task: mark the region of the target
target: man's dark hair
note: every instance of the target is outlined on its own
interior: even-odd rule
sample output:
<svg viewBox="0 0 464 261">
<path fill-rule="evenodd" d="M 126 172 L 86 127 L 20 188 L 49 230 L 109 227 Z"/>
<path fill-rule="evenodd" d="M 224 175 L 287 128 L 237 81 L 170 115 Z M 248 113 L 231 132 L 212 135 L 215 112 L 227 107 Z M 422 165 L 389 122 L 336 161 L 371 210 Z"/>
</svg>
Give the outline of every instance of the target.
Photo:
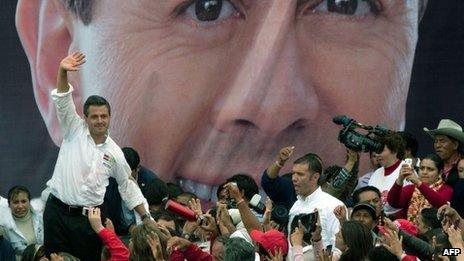
<svg viewBox="0 0 464 261">
<path fill-rule="evenodd" d="M 224 261 L 235 261 L 239 260 L 244 261 L 254 261 L 255 259 L 255 253 L 253 245 L 245 240 L 245 239 L 238 237 L 233 237 L 235 238 L 230 238 L 227 242 L 225 246 L 225 250 Z"/>
<path fill-rule="evenodd" d="M 419 146 L 418 141 L 414 135 L 408 132 L 404 132 L 404 131 L 402 132 L 398 132 L 401 136 L 402 137 L 404 142 L 405 142 L 405 149 L 407 149 L 411 150 L 411 155 L 412 153 L 413 157 L 417 157 L 418 149 Z"/>
<path fill-rule="evenodd" d="M 245 174 L 236 174 L 226 180 L 228 181 L 227 182 L 236 182 L 239 189 L 244 191 L 244 196 L 249 202 L 255 194 L 259 194 L 259 189 L 257 184 L 253 178 L 249 175 Z"/>
<path fill-rule="evenodd" d="M 131 170 L 135 170 L 140 164 L 140 158 L 138 153 L 133 148 L 129 147 L 125 147 L 121 149 L 123 150 L 124 156 L 131 169 Z"/>
<path fill-rule="evenodd" d="M 11 204 L 12 199 L 18 195 L 20 193 L 26 193 L 27 195 L 28 200 L 30 201 L 31 197 L 29 190 L 24 186 L 17 185 L 17 186 L 12 187 L 8 192 L 7 196 L 8 204 Z"/>
<path fill-rule="evenodd" d="M 317 173 L 322 174 L 323 164 L 322 160 L 317 154 L 311 153 L 309 153 L 299 158 L 292 163 L 297 164 L 308 164 L 309 168 L 309 170 L 315 173 Z"/>
<path fill-rule="evenodd" d="M 106 106 L 108 110 L 108 114 L 111 115 L 111 109 L 110 105 L 106 99 L 100 96 L 96 95 L 93 95 L 88 97 L 84 104 L 83 111 L 84 114 L 87 118 L 88 116 L 88 111 L 90 106 Z"/>
<path fill-rule="evenodd" d="M 355 205 L 359 203 L 360 203 L 359 195 L 364 192 L 368 191 L 372 191 L 376 193 L 379 197 L 380 198 L 381 198 L 381 194 L 378 188 L 377 188 L 373 186 L 366 186 L 361 188 L 360 188 L 354 191 L 352 196 L 353 200 L 353 202 Z"/>
<path fill-rule="evenodd" d="M 165 182 L 158 178 L 145 185 L 144 195 L 149 205 L 160 205 L 163 203 L 163 199 L 168 197 L 168 188 Z"/>
<path fill-rule="evenodd" d="M 437 216 L 438 210 L 437 208 L 425 208 L 421 210 L 421 212 L 422 220 L 425 225 L 431 229 L 441 228 L 442 226 L 441 222 L 440 221 Z"/>
<path fill-rule="evenodd" d="M 177 196 L 184 192 L 180 186 L 174 183 L 170 182 L 166 183 L 168 190 L 168 196 L 170 199 L 174 199 L 178 197 Z"/>
<path fill-rule="evenodd" d="M 401 135 L 395 132 L 392 132 L 380 138 L 380 140 L 392 153 L 396 153 L 397 154 L 397 158 L 401 160 L 402 159 L 404 158 L 404 152 L 406 144 Z"/>
</svg>

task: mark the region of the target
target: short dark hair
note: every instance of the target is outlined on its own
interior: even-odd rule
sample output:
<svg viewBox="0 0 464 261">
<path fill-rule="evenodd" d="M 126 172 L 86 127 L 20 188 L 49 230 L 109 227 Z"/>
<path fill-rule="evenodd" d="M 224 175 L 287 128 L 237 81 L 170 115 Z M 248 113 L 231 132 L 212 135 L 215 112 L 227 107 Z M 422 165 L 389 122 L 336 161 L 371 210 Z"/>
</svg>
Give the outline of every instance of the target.
<svg viewBox="0 0 464 261">
<path fill-rule="evenodd" d="M 106 99 L 100 96 L 96 95 L 93 95 L 88 97 L 84 104 L 83 111 L 84 114 L 87 118 L 88 116 L 88 111 L 90 106 L 106 106 L 108 110 L 108 114 L 111 115 L 111 109 L 110 105 Z"/>
<path fill-rule="evenodd" d="M 174 183 L 170 182 L 166 183 L 168 190 L 168 197 L 171 199 L 175 198 L 179 195 L 184 192 L 182 188 L 178 185 Z"/>
<path fill-rule="evenodd" d="M 401 135 L 396 132 L 391 132 L 380 138 L 380 140 L 384 145 L 388 147 L 388 148 L 392 153 L 396 153 L 398 159 L 403 159 L 404 157 L 404 152 L 406 144 Z"/>
<path fill-rule="evenodd" d="M 321 158 L 316 154 L 312 153 L 309 153 L 299 158 L 292 163 L 297 164 L 308 164 L 309 168 L 309 170 L 315 173 L 323 174 L 322 173 L 323 167 L 323 163 Z"/>
<path fill-rule="evenodd" d="M 381 198 L 381 194 L 379 189 L 373 186 L 364 186 L 366 187 L 362 187 L 354 191 L 352 196 L 353 200 L 353 202 L 355 205 L 359 203 L 360 203 L 359 195 L 364 192 L 368 191 L 372 191 L 376 193 L 379 197 L 380 198 Z"/>
<path fill-rule="evenodd" d="M 144 195 L 149 205 L 160 205 L 163 203 L 163 199 L 168 197 L 168 188 L 165 182 L 160 179 L 157 178 L 152 181 L 146 185 L 144 192 L 145 192 Z"/>
<path fill-rule="evenodd" d="M 425 208 L 421 210 L 422 222 L 423 220 L 424 224 L 432 229 L 441 228 L 442 226 L 441 222 L 440 221 L 437 216 L 438 210 L 437 208 Z"/>
<path fill-rule="evenodd" d="M 244 191 L 244 195 L 247 200 L 250 201 L 255 194 L 259 194 L 259 189 L 257 184 L 253 178 L 249 175 L 245 174 L 236 174 L 226 180 L 228 181 L 226 182 L 236 182 L 239 189 Z"/>
<path fill-rule="evenodd" d="M 402 137 L 404 142 L 405 142 L 405 149 L 410 149 L 413 156 L 413 157 L 417 157 L 418 150 L 419 146 L 418 141 L 414 135 L 408 132 L 404 132 L 404 131 L 402 132 L 398 132 L 401 136 Z"/>
<path fill-rule="evenodd" d="M 234 261 L 238 260 L 245 261 L 254 261 L 255 259 L 255 253 L 253 245 L 245 240 L 245 239 L 238 237 L 233 237 L 235 238 L 230 238 L 227 242 L 225 246 L 225 250 L 224 261 Z"/>
<path fill-rule="evenodd" d="M 123 150 L 124 156 L 131 169 L 131 170 L 135 170 L 140 164 L 140 158 L 138 153 L 133 148 L 129 147 L 125 147 L 121 149 Z"/>
<path fill-rule="evenodd" d="M 29 201 L 30 201 L 31 197 L 29 190 L 24 186 L 16 185 L 18 186 L 13 186 L 8 192 L 7 196 L 8 202 L 8 204 L 10 204 L 12 199 L 18 195 L 20 193 L 26 193 Z"/>
</svg>

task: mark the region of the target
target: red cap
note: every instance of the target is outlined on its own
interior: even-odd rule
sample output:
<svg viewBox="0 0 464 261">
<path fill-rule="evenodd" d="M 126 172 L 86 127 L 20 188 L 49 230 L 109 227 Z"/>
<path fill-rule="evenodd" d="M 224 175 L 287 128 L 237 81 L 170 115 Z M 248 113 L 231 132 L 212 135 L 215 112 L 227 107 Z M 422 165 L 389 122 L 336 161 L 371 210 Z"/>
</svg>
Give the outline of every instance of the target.
<svg viewBox="0 0 464 261">
<path fill-rule="evenodd" d="M 397 227 L 400 229 L 414 236 L 417 236 L 418 232 L 418 229 L 415 224 L 405 219 L 398 219 L 393 222 L 397 225 Z"/>
<path fill-rule="evenodd" d="M 264 232 L 257 230 L 253 230 L 250 234 L 251 238 L 262 246 L 265 250 L 269 251 L 273 254 L 280 249 L 281 249 L 282 254 L 284 255 L 288 253 L 288 243 L 287 239 L 283 233 L 277 230 L 273 229 L 264 233 Z"/>
</svg>

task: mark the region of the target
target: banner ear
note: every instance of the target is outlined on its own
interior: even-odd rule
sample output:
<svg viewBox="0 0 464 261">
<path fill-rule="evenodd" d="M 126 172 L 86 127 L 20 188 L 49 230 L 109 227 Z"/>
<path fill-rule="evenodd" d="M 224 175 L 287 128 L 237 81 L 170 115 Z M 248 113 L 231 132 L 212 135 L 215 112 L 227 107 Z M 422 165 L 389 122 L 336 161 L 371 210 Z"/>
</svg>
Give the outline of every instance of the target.
<svg viewBox="0 0 464 261">
<path fill-rule="evenodd" d="M 55 143 L 60 145 L 62 137 L 53 103 L 50 96 L 51 90 L 55 88 L 58 67 L 61 59 L 67 55 L 72 43 L 72 20 L 76 18 L 68 11 L 67 11 L 59 0 L 19 0 L 16 11 L 16 25 L 19 37 L 23 46 L 29 62 L 31 71 L 34 95 L 39 109 L 47 127 L 49 133 Z M 79 95 L 75 92 L 74 96 Z"/>
</svg>

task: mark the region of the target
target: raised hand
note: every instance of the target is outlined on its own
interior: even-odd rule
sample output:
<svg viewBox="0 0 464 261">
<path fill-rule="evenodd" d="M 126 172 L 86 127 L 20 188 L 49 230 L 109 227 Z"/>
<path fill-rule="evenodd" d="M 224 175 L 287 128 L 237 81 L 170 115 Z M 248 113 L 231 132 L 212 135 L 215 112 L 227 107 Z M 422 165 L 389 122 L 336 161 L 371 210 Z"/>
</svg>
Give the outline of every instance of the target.
<svg viewBox="0 0 464 261">
<path fill-rule="evenodd" d="M 334 260 L 332 258 L 333 254 L 332 251 L 331 251 L 327 249 L 322 249 L 322 254 L 319 258 L 318 260 L 321 261 L 330 261 Z"/>
<path fill-rule="evenodd" d="M 203 214 L 200 199 L 192 199 L 187 203 L 189 204 L 189 208 L 194 211 L 197 216 L 201 216 Z"/>
<path fill-rule="evenodd" d="M 267 196 L 265 203 L 266 208 L 263 217 L 263 227 L 265 231 L 267 231 L 271 229 L 270 221 L 271 215 L 273 208 L 272 200 L 268 197 Z"/>
<path fill-rule="evenodd" d="M 464 242 L 462 237 L 460 228 L 455 229 L 453 224 L 447 228 L 446 227 L 445 231 L 448 235 L 449 242 L 451 243 L 452 247 L 457 248 L 463 248 L 464 246 Z"/>
<path fill-rule="evenodd" d="M 91 226 L 93 230 L 97 233 L 98 233 L 104 228 L 101 221 L 101 212 L 99 208 L 90 208 L 88 214 L 88 219 Z"/>
<path fill-rule="evenodd" d="M 402 235 L 399 239 L 398 234 L 396 231 L 387 229 L 386 234 L 385 232 L 384 236 L 386 240 L 386 243 L 383 243 L 383 246 L 393 254 L 401 260 L 401 257 L 403 253 L 402 242 L 403 238 Z"/>
<path fill-rule="evenodd" d="M 105 222 L 105 226 L 106 228 L 114 233 L 115 233 L 115 229 L 113 224 L 111 220 L 108 218 L 106 218 Z"/>
<path fill-rule="evenodd" d="M 395 233 L 399 233 L 399 229 L 397 225 L 391 220 L 390 219 L 385 217 L 384 219 L 385 227 L 386 227 L 391 230 L 397 232 Z"/>
<path fill-rule="evenodd" d="M 291 156 L 293 154 L 294 150 L 295 147 L 293 146 L 283 147 L 279 152 L 279 159 L 278 159 L 280 163 L 281 164 L 285 163 Z"/>
<path fill-rule="evenodd" d="M 292 246 L 303 246 L 303 240 L 304 232 L 304 228 L 302 229 L 299 228 L 301 227 L 295 227 L 295 229 L 293 233 L 292 233 L 290 237 L 290 241 L 292 244 Z"/>
<path fill-rule="evenodd" d="M 192 244 L 189 240 L 179 237 L 176 236 L 169 239 L 167 243 L 167 249 L 171 252 L 177 249 L 181 250 L 185 250 L 190 244 Z"/>
<path fill-rule="evenodd" d="M 237 205 L 243 198 L 241 194 L 240 190 L 236 184 L 232 182 L 230 182 L 224 185 L 224 186 L 227 191 L 228 194 L 230 198 L 234 199 L 236 201 Z"/>
<path fill-rule="evenodd" d="M 334 214 L 339 221 L 341 225 L 345 220 L 346 222 L 346 217 L 347 215 L 345 206 L 341 205 L 338 205 L 334 210 Z"/>
<path fill-rule="evenodd" d="M 79 67 L 86 62 L 84 53 L 78 52 L 74 52 L 63 59 L 60 63 L 60 69 L 64 70 L 65 71 L 77 71 L 81 68 Z"/>
<path fill-rule="evenodd" d="M 149 245 L 153 256 L 155 260 L 165 260 L 163 256 L 163 252 L 161 246 L 160 240 L 157 234 L 153 232 L 152 232 L 148 235 L 147 236 L 147 241 Z"/>
<path fill-rule="evenodd" d="M 282 261 L 284 260 L 281 248 L 277 249 L 279 250 L 274 251 L 274 253 L 273 253 L 270 251 L 268 251 L 268 255 L 265 260 L 268 261 Z"/>
</svg>

